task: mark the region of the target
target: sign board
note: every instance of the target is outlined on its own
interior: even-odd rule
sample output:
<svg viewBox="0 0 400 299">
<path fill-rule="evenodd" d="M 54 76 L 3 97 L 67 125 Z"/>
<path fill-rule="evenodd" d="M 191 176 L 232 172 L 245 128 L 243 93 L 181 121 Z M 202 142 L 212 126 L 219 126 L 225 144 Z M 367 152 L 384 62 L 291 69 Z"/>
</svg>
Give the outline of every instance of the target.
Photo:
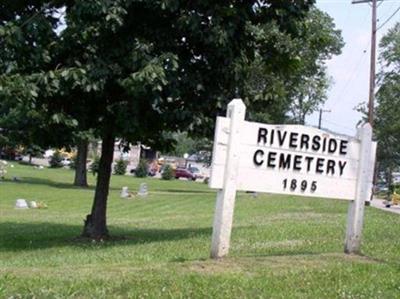
<svg viewBox="0 0 400 299">
<path fill-rule="evenodd" d="M 239 138 L 240 143 L 238 151 L 240 157 L 236 185 L 238 190 L 277 193 L 354 200 L 357 182 L 357 173 L 359 165 L 360 141 L 355 138 L 330 133 L 315 128 L 297 125 L 270 125 L 244 121 L 241 126 Z M 209 187 L 217 189 L 222 189 L 226 161 L 229 133 L 230 119 L 225 117 L 217 117 L 211 172 Z"/>
<path fill-rule="evenodd" d="M 310 127 L 295 125 L 271 125 L 245 121 L 245 114 L 246 108 L 240 99 L 235 99 L 230 102 L 227 111 L 227 117 L 217 117 L 209 187 L 218 189 L 212 236 L 211 257 L 220 258 L 226 255 L 229 250 L 235 200 L 237 190 L 241 190 L 343 199 L 350 200 L 346 233 L 345 252 L 350 253 L 359 253 L 364 210 L 364 203 L 371 197 L 376 148 L 376 143 L 372 141 L 372 129 L 369 124 L 365 124 L 359 128 L 357 138 L 334 134 Z"/>
</svg>

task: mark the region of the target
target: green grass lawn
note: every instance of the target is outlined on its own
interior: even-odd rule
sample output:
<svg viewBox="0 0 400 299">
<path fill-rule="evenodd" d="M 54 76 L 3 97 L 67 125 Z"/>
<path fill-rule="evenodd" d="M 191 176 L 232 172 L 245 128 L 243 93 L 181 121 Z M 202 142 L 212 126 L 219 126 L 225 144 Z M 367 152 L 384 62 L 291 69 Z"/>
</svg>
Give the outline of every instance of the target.
<svg viewBox="0 0 400 299">
<path fill-rule="evenodd" d="M 71 187 L 73 172 L 69 170 L 38 169 L 15 164 L 15 168 L 9 168 L 8 180 L 0 182 L 0 298 L 253 298 L 400 298 L 400 216 L 366 207 L 362 252 L 360 256 L 343 255 L 343 248 L 348 202 L 342 201 L 270 195 L 260 195 L 256 198 L 244 193 L 238 193 L 229 257 L 219 261 L 209 260 L 210 243 L 216 194 L 204 184 L 180 180 L 167 182 L 155 179 L 139 179 L 129 176 L 113 176 L 108 207 L 108 223 L 111 235 L 121 237 L 105 243 L 84 242 L 76 238 L 80 234 L 86 214 L 90 211 L 94 190 Z M 129 186 L 130 190 L 137 190 L 141 182 L 148 182 L 150 195 L 145 199 L 119 199 L 121 186 Z M 49 209 L 15 210 L 14 206 L 16 198 L 44 201 Z M 9 180 L 14 176 L 21 178 L 20 183 Z M 95 180 L 89 174 L 92 187 Z"/>
</svg>

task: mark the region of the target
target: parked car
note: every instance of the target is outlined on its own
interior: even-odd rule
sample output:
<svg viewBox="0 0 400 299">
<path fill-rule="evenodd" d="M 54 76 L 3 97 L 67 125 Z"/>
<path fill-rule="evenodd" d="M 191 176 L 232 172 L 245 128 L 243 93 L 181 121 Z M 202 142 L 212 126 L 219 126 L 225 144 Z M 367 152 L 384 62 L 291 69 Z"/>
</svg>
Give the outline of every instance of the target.
<svg viewBox="0 0 400 299">
<path fill-rule="evenodd" d="M 196 179 L 203 179 L 205 177 L 203 173 L 196 167 L 189 167 L 189 171 L 196 175 Z"/>
<path fill-rule="evenodd" d="M 63 158 L 61 162 L 63 166 L 70 166 L 71 162 L 71 159 L 69 158 Z"/>
<path fill-rule="evenodd" d="M 43 157 L 47 159 L 49 159 L 54 155 L 55 151 L 56 150 L 49 149 L 50 150 L 46 150 L 44 153 Z"/>
<path fill-rule="evenodd" d="M 11 160 L 21 161 L 22 160 L 22 156 L 18 151 L 13 148 L 0 148 L 0 159 Z"/>
<path fill-rule="evenodd" d="M 183 178 L 188 178 L 186 179 L 191 180 L 195 181 L 197 179 L 197 175 L 194 173 L 190 171 L 190 169 L 179 167 L 175 169 L 175 177 L 176 179 Z"/>
</svg>

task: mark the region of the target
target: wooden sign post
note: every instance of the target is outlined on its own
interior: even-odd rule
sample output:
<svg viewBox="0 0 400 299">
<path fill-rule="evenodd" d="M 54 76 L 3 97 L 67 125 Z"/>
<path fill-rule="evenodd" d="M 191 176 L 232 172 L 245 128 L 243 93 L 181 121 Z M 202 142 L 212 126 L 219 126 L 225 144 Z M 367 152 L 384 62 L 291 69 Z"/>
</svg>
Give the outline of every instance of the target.
<svg viewBox="0 0 400 299">
<path fill-rule="evenodd" d="M 245 121 L 245 106 L 240 99 L 235 99 L 228 104 L 227 117 L 218 117 L 216 124 L 211 171 L 209 183 L 210 188 L 218 189 L 212 237 L 211 258 L 220 258 L 228 254 L 229 249 L 236 193 L 239 190 L 341 199 L 349 200 L 350 204 L 345 245 L 345 252 L 354 253 L 359 252 L 364 208 L 364 202 L 369 199 L 372 189 L 373 168 L 375 159 L 376 143 L 372 141 L 372 130 L 368 123 L 359 129 L 357 138 L 335 134 L 314 128 L 297 125 L 272 125 Z"/>
<path fill-rule="evenodd" d="M 355 200 L 350 202 L 348 214 L 346 235 L 345 244 L 345 253 L 359 253 L 360 251 L 365 201 L 368 201 L 371 197 L 374 165 L 374 161 L 376 153 L 376 143 L 372 142 L 372 129 L 370 123 L 365 123 L 362 127 L 358 129 L 358 136 L 361 142 L 360 151 L 360 160 L 358 172 L 357 188 L 356 191 Z"/>
<path fill-rule="evenodd" d="M 225 129 L 224 133 L 229 136 L 228 138 L 225 169 L 224 168 L 223 188 L 218 191 L 213 228 L 211 255 L 214 258 L 219 258 L 224 256 L 229 253 L 230 238 L 232 226 L 236 192 L 237 175 L 239 162 L 240 130 L 243 124 L 245 116 L 245 106 L 241 99 L 233 99 L 228 106 L 227 114 L 230 121 L 229 131 Z M 214 151 L 216 148 L 216 144 L 214 144 Z"/>
</svg>

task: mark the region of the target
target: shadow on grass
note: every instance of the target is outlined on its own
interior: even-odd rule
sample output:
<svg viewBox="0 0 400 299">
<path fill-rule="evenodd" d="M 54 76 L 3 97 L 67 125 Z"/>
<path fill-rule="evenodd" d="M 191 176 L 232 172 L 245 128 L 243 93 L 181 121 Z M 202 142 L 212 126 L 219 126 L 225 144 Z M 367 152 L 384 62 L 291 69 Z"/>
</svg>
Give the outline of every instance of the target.
<svg viewBox="0 0 400 299">
<path fill-rule="evenodd" d="M 48 179 L 39 178 L 31 177 L 18 177 L 19 180 L 16 181 L 11 179 L 6 179 L 3 181 L 19 184 L 28 184 L 39 185 L 43 185 L 54 188 L 65 189 L 90 190 L 94 190 L 94 186 L 85 187 L 81 187 L 75 186 L 71 183 L 67 183 L 59 182 Z"/>
<path fill-rule="evenodd" d="M 311 249 L 303 248 L 299 247 L 301 248 L 294 248 L 288 249 L 278 248 L 275 250 L 269 250 L 268 252 L 264 253 L 253 253 L 243 254 L 239 256 L 242 258 L 265 258 L 276 257 L 276 258 L 283 257 L 281 258 L 288 257 L 286 258 L 293 257 L 297 257 L 295 256 L 304 257 L 308 256 L 310 257 L 315 256 L 332 253 L 338 253 L 334 251 L 326 251 L 318 249 Z"/>
<path fill-rule="evenodd" d="M 18 177 L 20 180 L 5 179 L 4 181 L 13 183 L 18 184 L 23 184 L 42 185 L 47 186 L 53 188 L 61 189 L 80 190 L 95 190 L 95 185 L 84 187 L 74 186 L 72 182 L 68 183 L 63 182 L 55 181 L 48 179 L 32 177 Z M 120 188 L 110 187 L 110 190 L 120 190 Z"/>
<path fill-rule="evenodd" d="M 134 229 L 130 230 L 123 228 L 110 226 L 109 229 L 112 239 L 103 243 L 98 242 L 93 243 L 88 240 L 83 241 L 79 238 L 76 238 L 80 235 L 83 226 L 52 223 L 32 223 L 6 222 L 0 224 L 0 252 L 9 251 L 18 251 L 35 250 L 59 247 L 75 247 L 89 249 L 98 249 L 100 245 L 105 247 L 130 245 L 179 240 L 194 238 L 202 236 L 211 236 L 211 228 L 192 228 L 170 229 Z"/>
<path fill-rule="evenodd" d="M 216 192 L 213 190 L 199 190 L 181 189 L 169 189 L 157 188 L 152 191 L 161 192 L 179 193 L 184 193 L 199 194 L 203 194 L 205 193 L 212 194 Z"/>
<path fill-rule="evenodd" d="M 32 177 L 17 177 L 20 179 L 16 181 L 15 180 L 6 178 L 2 181 L 5 182 L 19 184 L 23 184 L 42 185 L 47 186 L 52 188 L 74 190 L 91 190 L 91 191 L 95 190 L 95 185 L 87 186 L 89 187 L 84 187 L 74 186 L 72 182 L 70 183 L 55 181 L 48 179 Z M 199 194 L 206 194 L 204 193 L 211 194 L 216 192 L 213 190 L 201 190 L 179 189 L 169 189 L 157 188 L 149 190 L 150 191 L 170 193 L 176 193 Z M 122 189 L 118 187 L 110 187 L 109 191 L 119 191 Z"/>
</svg>

